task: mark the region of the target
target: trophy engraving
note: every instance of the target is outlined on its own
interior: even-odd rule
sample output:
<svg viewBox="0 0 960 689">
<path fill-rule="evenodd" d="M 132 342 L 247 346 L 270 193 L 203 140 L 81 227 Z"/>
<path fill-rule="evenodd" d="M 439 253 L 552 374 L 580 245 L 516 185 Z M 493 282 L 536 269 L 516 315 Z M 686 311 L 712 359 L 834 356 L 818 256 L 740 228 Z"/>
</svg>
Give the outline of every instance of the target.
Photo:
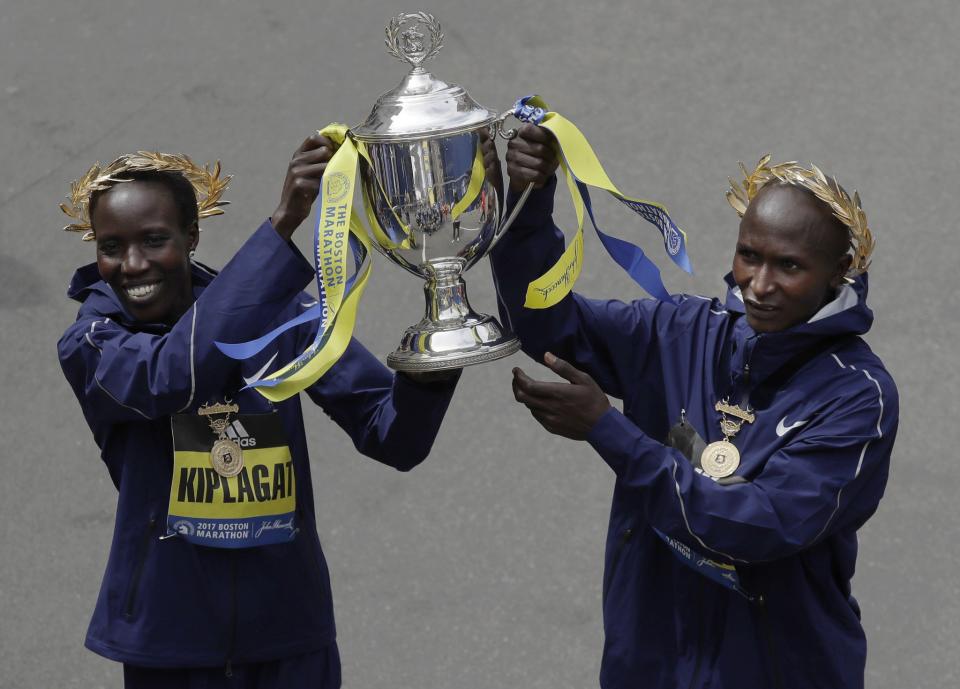
<svg viewBox="0 0 960 689">
<path fill-rule="evenodd" d="M 422 63 L 434 57 L 443 46 L 442 42 L 444 37 L 440 25 L 432 15 L 425 12 L 401 14 L 392 19 L 386 29 L 386 43 L 388 52 L 399 60 L 408 62 L 415 68 L 420 67 Z M 430 48 L 425 47 L 425 34 L 418 30 L 418 26 L 424 26 L 430 33 Z M 411 25 L 407 26 L 411 22 L 416 22 Z"/>
</svg>

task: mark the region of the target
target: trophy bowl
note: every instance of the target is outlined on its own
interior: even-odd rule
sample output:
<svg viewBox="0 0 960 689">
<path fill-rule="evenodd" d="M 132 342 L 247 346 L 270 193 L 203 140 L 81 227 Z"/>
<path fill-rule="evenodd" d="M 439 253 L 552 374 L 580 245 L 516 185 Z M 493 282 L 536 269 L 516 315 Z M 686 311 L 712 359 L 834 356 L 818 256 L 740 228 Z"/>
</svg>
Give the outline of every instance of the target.
<svg viewBox="0 0 960 689">
<path fill-rule="evenodd" d="M 493 317 L 474 311 L 468 302 L 463 273 L 485 256 L 504 232 L 527 196 L 522 196 L 508 221 L 501 222 L 502 181 L 488 179 L 484 173 L 481 146 L 486 138 L 511 137 L 501 129 L 509 111 L 500 115 L 476 103 L 462 87 L 439 80 L 421 66 L 438 53 L 444 36 L 432 15 L 420 12 L 395 16 L 386 30 L 388 51 L 413 67 L 397 87 L 381 95 L 364 124 L 350 129 L 352 137 L 363 144 L 368 155 L 361 159 L 362 186 L 374 247 L 389 260 L 424 280 L 426 307 L 424 317 L 405 331 L 398 349 L 387 357 L 388 366 L 398 371 L 425 371 L 458 368 L 501 358 L 519 350 L 519 341 Z"/>
</svg>

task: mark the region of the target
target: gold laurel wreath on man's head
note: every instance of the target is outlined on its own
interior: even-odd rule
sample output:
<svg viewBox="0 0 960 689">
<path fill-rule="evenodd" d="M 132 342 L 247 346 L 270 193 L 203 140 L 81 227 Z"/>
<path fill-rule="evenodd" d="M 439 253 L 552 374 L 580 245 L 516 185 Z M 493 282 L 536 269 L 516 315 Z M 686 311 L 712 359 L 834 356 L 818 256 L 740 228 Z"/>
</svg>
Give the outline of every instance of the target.
<svg viewBox="0 0 960 689">
<path fill-rule="evenodd" d="M 829 206 L 834 216 L 848 228 L 853 257 L 847 276 L 855 276 L 867 271 L 875 243 L 857 192 L 851 197 L 839 184 L 835 178 L 828 178 L 815 164 L 806 169 L 793 161 L 770 165 L 771 155 L 766 155 L 761 158 L 753 172 L 749 172 L 741 161 L 739 165 L 744 175 L 744 181 L 739 184 L 729 177 L 730 188 L 726 193 L 727 200 L 740 217 L 744 215 L 750 202 L 762 188 L 774 180 L 809 190 L 820 200 Z"/>
<path fill-rule="evenodd" d="M 62 228 L 67 231 L 84 233 L 81 239 L 88 241 L 95 239 L 89 215 L 89 205 L 92 194 L 109 189 L 119 183 L 132 181 L 124 178 L 125 174 L 148 171 L 181 173 L 193 186 L 197 199 L 198 219 L 224 214 L 222 207 L 230 203 L 221 199 L 233 175 L 221 176 L 220 161 L 199 167 L 187 155 L 140 151 L 135 153 L 122 155 L 103 168 L 98 161 L 80 178 L 72 183 L 67 203 L 60 203 L 60 209 L 75 221 Z"/>
</svg>

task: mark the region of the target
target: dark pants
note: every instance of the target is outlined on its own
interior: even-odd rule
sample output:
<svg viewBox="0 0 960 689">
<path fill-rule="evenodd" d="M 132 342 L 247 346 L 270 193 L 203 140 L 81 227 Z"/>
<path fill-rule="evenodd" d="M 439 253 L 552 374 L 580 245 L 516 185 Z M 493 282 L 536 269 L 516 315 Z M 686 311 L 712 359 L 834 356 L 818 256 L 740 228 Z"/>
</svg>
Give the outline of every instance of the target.
<svg viewBox="0 0 960 689">
<path fill-rule="evenodd" d="M 225 666 L 209 668 L 147 668 L 124 664 L 124 689 L 340 689 L 341 683 L 340 660 L 336 643 L 332 643 L 325 649 L 319 652 L 264 662 L 231 665 L 229 669 Z"/>
</svg>

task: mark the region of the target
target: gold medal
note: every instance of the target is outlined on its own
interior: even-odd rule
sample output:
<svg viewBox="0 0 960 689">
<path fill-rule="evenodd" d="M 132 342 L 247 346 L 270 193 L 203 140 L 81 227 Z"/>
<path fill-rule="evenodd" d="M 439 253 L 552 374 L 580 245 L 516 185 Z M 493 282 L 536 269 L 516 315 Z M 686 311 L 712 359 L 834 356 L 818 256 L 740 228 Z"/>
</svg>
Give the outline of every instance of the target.
<svg viewBox="0 0 960 689">
<path fill-rule="evenodd" d="M 243 466 L 242 449 L 237 443 L 227 437 L 226 433 L 229 423 L 230 415 L 239 412 L 238 405 L 230 403 L 229 399 L 222 403 L 212 403 L 201 406 L 198 410 L 199 415 L 207 417 L 211 429 L 218 437 L 210 450 L 210 464 L 221 477 L 231 477 L 239 474 Z"/>
<path fill-rule="evenodd" d="M 749 409 L 743 409 L 737 405 L 730 405 L 727 399 L 716 402 L 715 410 L 721 414 L 720 429 L 724 436 L 723 440 L 713 442 L 706 446 L 701 455 L 700 464 L 704 473 L 713 478 L 724 478 L 733 474 L 740 465 L 740 452 L 731 442 L 744 423 L 752 424 L 755 420 L 755 415 Z"/>
<path fill-rule="evenodd" d="M 710 443 L 703 451 L 700 460 L 702 471 L 713 478 L 724 478 L 734 473 L 740 464 L 740 454 L 737 448 L 727 440 L 721 440 Z"/>
<path fill-rule="evenodd" d="M 242 449 L 237 443 L 229 439 L 220 439 L 215 442 L 211 450 L 210 457 L 210 464 L 219 475 L 225 477 L 231 477 L 239 474 L 243 466 Z"/>
</svg>

